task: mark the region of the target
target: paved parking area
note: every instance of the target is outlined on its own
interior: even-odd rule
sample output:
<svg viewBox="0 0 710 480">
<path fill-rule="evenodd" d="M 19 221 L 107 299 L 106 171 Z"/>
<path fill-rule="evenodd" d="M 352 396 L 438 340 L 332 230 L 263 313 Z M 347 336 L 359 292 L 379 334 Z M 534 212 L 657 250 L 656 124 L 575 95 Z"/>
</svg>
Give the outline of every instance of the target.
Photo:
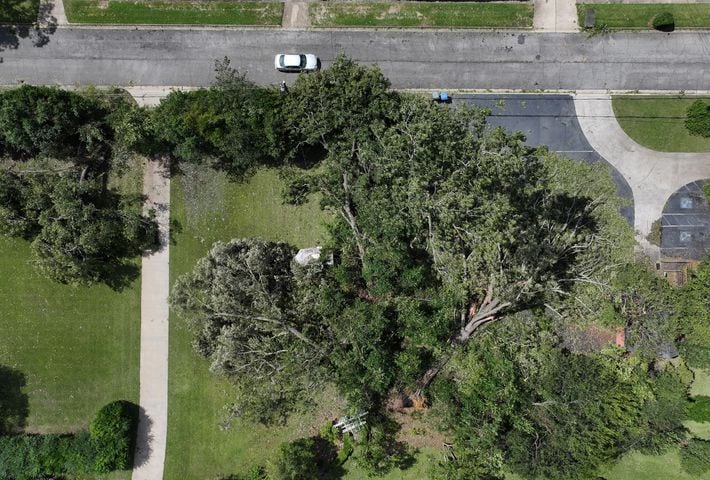
<svg viewBox="0 0 710 480">
<path fill-rule="evenodd" d="M 617 187 L 617 194 L 629 201 L 629 205 L 622 208 L 621 214 L 633 225 L 634 221 L 633 194 L 630 186 L 621 174 L 594 150 L 588 142 L 578 122 L 572 95 L 555 94 L 462 94 L 453 96 L 453 104 L 461 103 L 472 104 L 490 109 L 492 113 L 489 119 L 489 125 L 493 127 L 500 126 L 510 131 L 521 131 L 526 137 L 527 143 L 532 146 L 547 145 L 551 150 L 572 158 L 588 162 L 603 162 L 609 166 L 613 180 Z"/>
<path fill-rule="evenodd" d="M 710 252 L 710 207 L 702 189 L 705 184 L 710 184 L 710 180 L 701 180 L 685 185 L 671 196 L 665 205 L 661 219 L 662 225 L 661 254 L 665 257 L 677 257 L 694 260 L 700 260 Z"/>
</svg>

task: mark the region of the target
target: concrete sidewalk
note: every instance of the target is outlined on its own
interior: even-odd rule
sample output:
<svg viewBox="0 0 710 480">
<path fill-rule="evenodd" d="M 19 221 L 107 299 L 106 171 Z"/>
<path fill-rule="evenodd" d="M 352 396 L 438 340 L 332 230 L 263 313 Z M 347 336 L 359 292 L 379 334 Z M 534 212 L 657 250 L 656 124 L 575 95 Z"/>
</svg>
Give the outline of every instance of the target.
<svg viewBox="0 0 710 480">
<path fill-rule="evenodd" d="M 680 188 L 696 180 L 710 178 L 710 153 L 673 153 L 653 151 L 638 144 L 628 137 L 617 122 L 609 95 L 594 94 L 588 95 L 578 93 L 575 97 L 575 107 L 579 123 L 591 146 L 623 175 L 628 182 L 633 192 L 635 210 L 634 225 L 638 241 L 647 253 L 653 257 L 658 254 L 658 248 L 648 243 L 645 237 L 650 233 L 652 223 L 661 218 L 664 206 L 669 197 Z"/>
<path fill-rule="evenodd" d="M 160 232 L 160 250 L 144 254 L 142 261 L 140 373 L 140 411 L 134 468 L 132 480 L 162 480 L 167 436 L 169 319 L 168 297 L 169 293 L 169 252 L 170 184 L 169 173 L 166 165 L 156 161 L 149 161 L 145 172 L 144 193 L 147 198 L 145 208 L 155 210 Z"/>
<path fill-rule="evenodd" d="M 578 20 L 576 4 L 576 0 L 534 0 L 533 30 L 541 32 L 579 32 Z"/>
</svg>

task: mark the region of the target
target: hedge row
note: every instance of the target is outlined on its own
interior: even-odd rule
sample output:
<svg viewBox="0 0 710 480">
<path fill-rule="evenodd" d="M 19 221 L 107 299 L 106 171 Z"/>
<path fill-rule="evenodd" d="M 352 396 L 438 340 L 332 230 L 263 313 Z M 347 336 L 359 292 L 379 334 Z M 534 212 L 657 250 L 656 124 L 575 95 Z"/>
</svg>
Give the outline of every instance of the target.
<svg viewBox="0 0 710 480">
<path fill-rule="evenodd" d="M 100 410 L 90 426 L 89 432 L 84 431 L 76 434 L 58 435 L 26 435 L 0 436 L 0 478 L 4 480 L 31 480 L 68 475 L 78 475 L 90 473 L 107 473 L 114 470 L 128 469 L 132 466 L 138 410 L 137 406 L 125 401 L 118 401 L 107 405 Z"/>
</svg>

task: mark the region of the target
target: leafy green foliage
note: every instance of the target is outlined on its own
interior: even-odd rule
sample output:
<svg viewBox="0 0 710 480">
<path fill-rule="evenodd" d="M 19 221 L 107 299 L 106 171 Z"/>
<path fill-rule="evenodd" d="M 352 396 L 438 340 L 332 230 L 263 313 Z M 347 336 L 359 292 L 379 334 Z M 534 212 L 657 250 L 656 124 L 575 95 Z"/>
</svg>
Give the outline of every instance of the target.
<svg viewBox="0 0 710 480">
<path fill-rule="evenodd" d="M 312 438 L 302 438 L 289 443 L 282 444 L 279 450 L 277 457 L 274 462 L 274 467 L 272 477 L 275 480 L 318 480 L 318 466 L 316 450 L 316 441 Z"/>
<path fill-rule="evenodd" d="M 688 388 L 692 377 L 685 375 L 681 368 L 672 368 L 670 366 L 656 376 L 650 384 L 653 393 L 652 397 L 646 399 L 642 415 L 643 421 L 639 423 L 644 429 L 637 441 L 636 447 L 657 453 L 664 451 L 667 447 L 674 444 L 683 439 L 686 431 L 683 422 L 686 418 L 688 409 Z"/>
<path fill-rule="evenodd" d="M 120 171 L 131 152 L 144 141 L 146 132 L 144 115 L 118 91 L 106 93 L 91 90 L 80 94 L 54 88 L 24 86 L 0 93 L 0 154 L 7 157 L 0 170 L 0 233 L 32 240 L 39 270 L 60 283 L 85 283 L 104 282 L 115 288 L 125 287 L 138 274 L 132 258 L 157 243 L 157 226 L 152 218 L 141 215 L 142 199 L 125 197 L 107 187 L 109 173 Z"/>
<path fill-rule="evenodd" d="M 618 276 L 614 284 L 614 304 L 619 315 L 625 319 L 626 335 L 626 344 L 635 350 L 638 355 L 646 359 L 650 360 L 659 355 L 663 348 L 673 342 L 674 338 L 672 315 L 675 309 L 673 292 L 669 284 L 652 272 L 651 268 L 648 264 L 630 263 L 619 270 Z"/>
<path fill-rule="evenodd" d="M 654 29 L 666 32 L 673 31 L 675 27 L 675 19 L 672 13 L 668 12 L 662 12 L 655 15 L 652 19 L 651 24 Z"/>
<path fill-rule="evenodd" d="M 104 282 L 115 288 L 124 287 L 137 273 L 132 261 L 133 257 L 157 243 L 157 226 L 152 218 L 141 216 L 139 199 L 122 198 L 117 193 L 107 190 L 100 179 L 83 179 L 72 169 L 58 174 L 49 166 L 38 163 L 36 167 L 44 169 L 37 173 L 10 169 L 0 171 L 0 232 L 33 240 L 32 245 L 38 269 L 49 277 L 61 283 L 85 283 Z"/>
<path fill-rule="evenodd" d="M 676 335 L 684 337 L 686 343 L 710 349 L 710 261 L 703 261 L 696 270 L 692 272 L 688 281 L 681 290 L 677 302 L 677 314 L 674 320 Z"/>
<path fill-rule="evenodd" d="M 692 134 L 710 138 L 710 105 L 702 100 L 696 100 L 688 109 L 685 122 L 686 127 Z"/>
<path fill-rule="evenodd" d="M 6 436 L 0 437 L 0 477 L 9 480 L 34 480 L 38 477 L 83 474 L 93 472 L 93 447 L 88 433 L 82 432 L 74 435 L 28 435 Z"/>
<path fill-rule="evenodd" d="M 101 161 L 108 153 L 108 140 L 110 140 L 110 130 L 105 121 L 106 111 L 94 101 L 81 95 L 64 90 L 46 87 L 23 86 L 0 93 L 0 145 L 5 153 L 24 158 L 43 156 L 71 160 L 82 164 L 90 160 Z"/>
<path fill-rule="evenodd" d="M 695 476 L 699 476 L 710 470 L 710 441 L 694 438 L 689 440 L 687 446 L 681 449 L 680 455 L 682 468 L 688 473 Z"/>
<path fill-rule="evenodd" d="M 150 124 L 156 143 L 154 147 L 172 155 L 175 160 L 190 162 L 207 162 L 239 178 L 251 173 L 256 166 L 273 163 L 280 153 L 280 134 L 278 114 L 279 93 L 276 89 L 260 88 L 229 67 L 229 61 L 217 64 L 217 82 L 214 87 L 190 92 L 173 92 L 151 113 Z"/>
<path fill-rule="evenodd" d="M 700 368 L 698 369 L 710 368 L 710 347 L 704 347 L 687 343 L 680 344 L 680 351 L 683 357 L 691 368 Z"/>
<path fill-rule="evenodd" d="M 133 456 L 138 419 L 138 406 L 126 401 L 115 401 L 101 408 L 89 427 L 90 436 L 96 451 L 95 458 L 95 472 L 100 473 L 106 473 L 116 470 L 125 470 L 131 468 Z"/>
<path fill-rule="evenodd" d="M 688 418 L 695 421 L 700 422 L 710 422 L 710 397 L 706 396 L 698 396 L 693 398 L 688 409 Z"/>
<path fill-rule="evenodd" d="M 326 344 L 322 328 L 314 314 L 319 293 L 304 290 L 300 283 L 307 281 L 317 282 L 323 265 L 301 267 L 292 261 L 296 251 L 286 244 L 250 239 L 215 244 L 207 257 L 199 261 L 192 272 L 178 279 L 172 293 L 171 304 L 188 323 L 195 335 L 194 348 L 203 356 L 209 359 L 211 371 L 229 377 L 242 391 L 236 414 L 244 413 L 265 422 L 281 419 L 296 406 L 305 392 L 321 379 L 321 365 Z"/>
<path fill-rule="evenodd" d="M 410 450 L 406 445 L 396 440 L 396 434 L 399 428 L 395 422 L 386 418 L 376 419 L 371 419 L 366 431 L 362 432 L 363 438 L 355 450 L 354 455 L 355 462 L 371 477 L 384 475 L 394 468 L 406 469 L 413 460 Z"/>
<path fill-rule="evenodd" d="M 661 219 L 658 219 L 652 223 L 650 231 L 646 238 L 651 244 L 660 247 L 662 239 L 662 228 Z"/>
</svg>

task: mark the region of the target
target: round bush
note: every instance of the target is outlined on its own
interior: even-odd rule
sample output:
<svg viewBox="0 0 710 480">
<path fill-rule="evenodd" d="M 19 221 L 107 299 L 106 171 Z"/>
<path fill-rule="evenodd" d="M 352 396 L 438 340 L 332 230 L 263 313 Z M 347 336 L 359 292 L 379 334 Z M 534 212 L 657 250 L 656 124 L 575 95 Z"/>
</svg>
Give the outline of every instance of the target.
<svg viewBox="0 0 710 480">
<path fill-rule="evenodd" d="M 96 451 L 95 469 L 97 473 L 107 473 L 111 471 L 129 469 L 132 465 L 138 417 L 138 406 L 126 401 L 115 401 L 103 407 L 97 414 L 89 428 L 90 435 Z"/>
<path fill-rule="evenodd" d="M 697 100 L 688 108 L 685 123 L 686 127 L 691 134 L 698 135 L 705 137 L 710 137 L 710 105 L 701 100 Z"/>
<path fill-rule="evenodd" d="M 675 27 L 675 23 L 674 16 L 669 12 L 662 12 L 652 17 L 652 24 L 653 28 L 657 30 L 666 32 L 673 31 Z"/>
</svg>

